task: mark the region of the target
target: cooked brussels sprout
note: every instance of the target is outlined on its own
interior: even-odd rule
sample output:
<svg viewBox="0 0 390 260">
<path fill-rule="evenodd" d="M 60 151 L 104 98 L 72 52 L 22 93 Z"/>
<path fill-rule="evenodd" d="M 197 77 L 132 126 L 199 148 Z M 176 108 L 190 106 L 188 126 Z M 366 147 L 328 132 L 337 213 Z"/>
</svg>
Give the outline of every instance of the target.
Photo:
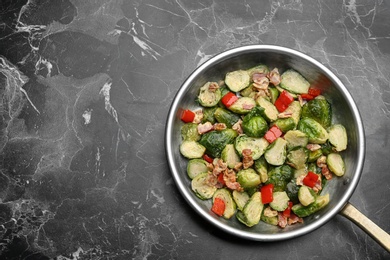
<svg viewBox="0 0 390 260">
<path fill-rule="evenodd" d="M 286 165 L 281 165 L 283 166 L 279 166 L 272 169 L 268 172 L 268 180 L 266 184 L 272 183 L 274 186 L 274 191 L 282 191 L 286 190 L 287 183 L 292 179 L 294 173 L 292 168 L 290 166 Z"/>
<path fill-rule="evenodd" d="M 212 107 L 218 104 L 222 96 L 221 90 L 219 88 L 218 84 L 215 82 L 206 82 L 200 89 L 199 95 L 198 96 L 198 100 L 200 104 L 204 107 Z M 216 85 L 218 88 L 211 90 L 211 85 Z"/>
<path fill-rule="evenodd" d="M 279 137 L 268 147 L 264 155 L 265 158 L 268 163 L 272 165 L 278 166 L 283 165 L 286 159 L 286 153 L 287 141 L 284 139 Z"/>
<path fill-rule="evenodd" d="M 254 99 L 256 95 L 257 91 L 254 89 L 253 84 L 252 82 L 249 86 L 244 89 L 240 91 L 240 95 L 243 97 L 249 97 Z"/>
<path fill-rule="evenodd" d="M 308 101 L 302 108 L 302 118 L 311 118 L 321 124 L 324 128 L 328 128 L 331 124 L 332 116 L 332 111 L 330 103 L 324 98 L 315 98 L 315 99 Z"/>
<path fill-rule="evenodd" d="M 290 149 L 297 147 L 306 147 L 306 146 L 308 143 L 309 139 L 307 135 L 301 131 L 297 130 L 289 130 L 284 136 L 284 138 L 287 142 L 287 148 Z"/>
<path fill-rule="evenodd" d="M 296 147 L 288 152 L 287 157 L 288 164 L 296 169 L 306 168 L 306 163 L 308 159 L 309 155 L 309 150 L 303 147 Z"/>
<path fill-rule="evenodd" d="M 346 130 L 344 126 L 340 124 L 334 124 L 328 129 L 329 137 L 329 142 L 334 146 L 335 150 L 339 152 L 345 150 L 347 147 L 348 139 Z"/>
<path fill-rule="evenodd" d="M 221 131 L 213 131 L 203 134 L 199 142 L 200 144 L 204 146 L 208 154 L 215 158 L 220 156 L 223 149 L 225 148 L 226 144 L 228 144 L 233 143 L 237 135 L 238 135 L 236 131 L 233 130 L 229 128 Z"/>
<path fill-rule="evenodd" d="M 226 109 L 222 108 L 217 108 L 214 113 L 214 116 L 217 122 L 218 121 L 220 123 L 225 123 L 225 125 L 229 128 L 230 128 L 241 118 L 238 115 Z"/>
<path fill-rule="evenodd" d="M 264 157 L 265 156 L 262 156 L 254 162 L 254 168 L 260 176 L 261 182 L 265 183 L 268 179 L 268 164 Z"/>
<path fill-rule="evenodd" d="M 233 198 L 239 210 L 243 210 L 243 209 L 245 205 L 248 201 L 250 197 L 247 192 L 243 191 L 244 192 L 240 192 L 236 190 L 233 190 L 232 194 L 233 196 Z"/>
<path fill-rule="evenodd" d="M 186 141 L 199 141 L 201 136 L 200 135 L 198 132 L 197 127 L 198 125 L 194 123 L 187 123 L 181 126 L 181 135 L 183 140 Z"/>
<path fill-rule="evenodd" d="M 311 118 L 304 118 L 299 121 L 298 126 L 298 130 L 302 131 L 303 132 L 308 136 L 310 144 L 311 143 L 318 144 L 322 144 L 326 142 L 328 139 L 328 133 L 322 125 L 313 119 Z"/>
<path fill-rule="evenodd" d="M 274 104 L 280 93 L 279 90 L 275 87 L 269 87 L 268 90 L 269 88 L 270 98 L 272 100 L 270 100 L 272 104 Z"/>
<path fill-rule="evenodd" d="M 294 70 L 290 69 L 282 73 L 280 86 L 288 91 L 292 93 L 299 94 L 308 93 L 308 90 L 310 86 L 310 84 L 301 74 Z"/>
<path fill-rule="evenodd" d="M 233 144 L 227 144 L 221 153 L 221 159 L 226 163 L 229 168 L 234 168 L 236 164 L 240 162 L 240 158 L 235 149 Z"/>
<path fill-rule="evenodd" d="M 315 200 L 315 194 L 313 190 L 306 186 L 301 186 L 299 189 L 298 193 L 298 197 L 299 201 L 303 206 L 307 206 L 314 202 Z"/>
<path fill-rule="evenodd" d="M 330 153 L 327 157 L 327 164 L 331 172 L 338 176 L 343 176 L 345 172 L 345 165 L 343 160 L 340 154 L 336 153 Z"/>
<path fill-rule="evenodd" d="M 261 115 L 262 111 L 264 111 L 264 109 L 260 107 L 255 107 L 243 118 L 242 127 L 244 132 L 247 136 L 254 137 L 262 137 L 266 133 L 268 129 L 268 125 L 266 121 Z"/>
<path fill-rule="evenodd" d="M 243 188 L 253 188 L 258 186 L 261 182 L 260 177 L 256 172 L 255 170 L 251 168 L 247 168 L 247 169 L 240 170 L 237 174 L 237 180 Z"/>
<path fill-rule="evenodd" d="M 285 191 L 280 191 L 278 192 L 274 192 L 273 195 L 273 201 L 269 203 L 270 207 L 275 210 L 279 211 L 283 211 L 288 207 L 288 203 L 290 199 Z"/>
<path fill-rule="evenodd" d="M 308 162 L 316 162 L 317 159 L 323 155 L 322 149 L 317 149 L 319 150 L 310 151 L 309 153 Z"/>
<path fill-rule="evenodd" d="M 183 141 L 180 146 L 180 151 L 183 156 L 189 159 L 201 158 L 203 155 L 206 149 L 204 146 L 199 143 L 195 141 Z"/>
<path fill-rule="evenodd" d="M 272 103 L 264 97 L 260 96 L 260 97 L 256 99 L 256 103 L 261 107 L 264 109 L 261 112 L 261 114 L 268 122 L 272 122 L 278 119 L 278 115 L 279 113 L 277 109 L 273 103 Z"/>
<path fill-rule="evenodd" d="M 266 222 L 264 223 L 270 224 L 276 226 L 278 225 L 278 218 L 277 216 L 267 217 L 269 216 L 264 216 L 264 214 L 262 214 L 261 217 L 261 221 Z"/>
<path fill-rule="evenodd" d="M 301 186 L 296 183 L 296 179 L 294 178 L 295 179 L 291 179 L 290 183 L 289 181 L 286 187 L 286 192 L 292 203 L 295 204 L 299 203 L 298 194 L 299 189 Z"/>
<path fill-rule="evenodd" d="M 248 136 L 244 134 L 237 137 L 234 144 L 237 151 L 242 158 L 242 151 L 245 149 L 250 149 L 252 152 L 251 157 L 252 155 L 253 160 L 256 160 L 260 158 L 264 153 L 266 149 L 269 145 L 268 141 L 264 138 L 258 138 L 248 137 Z"/>
<path fill-rule="evenodd" d="M 249 227 L 251 227 L 259 223 L 264 206 L 261 200 L 261 193 L 259 192 L 255 192 L 250 198 L 244 207 L 242 211 L 238 211 L 236 215 L 238 220 Z"/>
<path fill-rule="evenodd" d="M 209 185 L 207 180 L 208 176 L 208 175 L 207 171 L 206 173 L 202 173 L 197 175 L 191 182 L 191 187 L 194 192 L 196 196 L 203 200 L 210 199 L 213 195 L 217 188 L 214 186 Z"/>
<path fill-rule="evenodd" d="M 293 130 L 296 126 L 295 120 L 291 117 L 287 118 L 281 118 L 277 119 L 274 123 L 274 125 L 278 126 L 279 129 L 284 133 L 286 133 L 288 131 Z"/>
<path fill-rule="evenodd" d="M 292 208 L 293 213 L 295 214 L 299 217 L 305 217 L 310 215 L 318 211 L 328 205 L 329 201 L 329 194 L 324 195 L 318 196 L 314 202 L 307 206 L 303 206 L 302 204 L 295 204 Z"/>
<path fill-rule="evenodd" d="M 249 97 L 240 97 L 236 102 L 231 105 L 228 109 L 233 112 L 239 114 L 246 114 L 250 112 L 252 108 L 256 107 L 256 103 L 254 99 Z"/>
<path fill-rule="evenodd" d="M 215 110 L 216 112 L 217 107 L 207 107 L 209 108 L 204 108 L 203 110 L 203 114 L 202 123 L 209 122 L 213 124 L 217 121 L 216 120 L 214 116 Z"/>
<path fill-rule="evenodd" d="M 236 204 L 232 197 L 231 193 L 228 189 L 224 188 L 222 188 L 217 190 L 216 190 L 213 196 L 213 201 L 217 198 L 218 198 L 224 201 L 225 205 L 225 210 L 222 216 L 226 219 L 229 219 L 235 214 L 236 210 Z"/>
<path fill-rule="evenodd" d="M 198 174 L 208 172 L 207 162 L 205 160 L 201 159 L 190 159 L 187 165 L 187 173 L 190 179 L 191 179 L 195 178 Z"/>
<path fill-rule="evenodd" d="M 291 118 L 294 120 L 295 124 L 296 125 L 297 125 L 301 118 L 301 114 L 302 108 L 299 102 L 300 101 L 293 101 L 287 108 L 284 112 L 284 113 L 289 114 L 291 113 Z"/>
<path fill-rule="evenodd" d="M 260 74 L 268 74 L 269 72 L 269 70 L 268 66 L 263 64 L 260 64 L 247 70 L 248 75 L 249 73 L 250 78 L 252 78 L 253 74 L 259 73 Z"/>
<path fill-rule="evenodd" d="M 244 70 L 236 70 L 238 71 L 233 71 L 226 74 L 225 79 L 225 83 L 229 88 L 230 90 L 234 92 L 238 92 L 242 90 L 248 86 L 250 82 L 250 76 L 248 72 Z"/>
</svg>

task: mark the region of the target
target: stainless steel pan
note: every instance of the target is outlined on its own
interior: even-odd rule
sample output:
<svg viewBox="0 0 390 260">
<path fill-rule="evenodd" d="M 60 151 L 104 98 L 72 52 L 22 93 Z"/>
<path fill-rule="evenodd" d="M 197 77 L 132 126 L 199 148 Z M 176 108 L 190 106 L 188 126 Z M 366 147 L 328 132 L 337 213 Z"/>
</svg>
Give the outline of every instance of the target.
<svg viewBox="0 0 390 260">
<path fill-rule="evenodd" d="M 187 79 L 180 88 L 173 101 L 167 119 L 165 140 L 167 157 L 173 177 L 181 193 L 194 210 L 212 224 L 229 233 L 242 238 L 260 241 L 274 241 L 288 239 L 306 234 L 318 228 L 327 222 L 338 213 L 349 218 L 361 227 L 390 252 L 390 236 L 365 217 L 348 202 L 356 187 L 361 177 L 365 153 L 365 139 L 362 121 L 357 107 L 349 92 L 343 84 L 330 70 L 314 59 L 300 52 L 283 47 L 267 45 L 253 45 L 232 49 L 215 56 L 197 68 Z M 227 72 L 238 69 L 251 67 L 260 63 L 268 64 L 271 68 L 276 67 L 282 70 L 292 68 L 300 72 L 313 84 L 320 88 L 325 96 L 329 98 L 332 104 L 333 116 L 333 121 L 341 123 L 346 127 L 349 141 L 348 148 L 342 155 L 345 161 L 346 173 L 342 178 L 336 177 L 328 183 L 323 193 L 330 193 L 330 202 L 328 206 L 312 216 L 305 218 L 304 223 L 289 226 L 284 229 L 262 223 L 250 228 L 243 225 L 234 218 L 227 220 L 217 217 L 210 212 L 211 202 L 199 200 L 191 190 L 190 181 L 186 173 L 187 160 L 182 157 L 179 152 L 179 146 L 181 141 L 180 130 L 181 123 L 180 116 L 181 109 L 195 109 L 196 105 L 194 101 L 201 86 L 208 81 L 220 81 Z"/>
</svg>

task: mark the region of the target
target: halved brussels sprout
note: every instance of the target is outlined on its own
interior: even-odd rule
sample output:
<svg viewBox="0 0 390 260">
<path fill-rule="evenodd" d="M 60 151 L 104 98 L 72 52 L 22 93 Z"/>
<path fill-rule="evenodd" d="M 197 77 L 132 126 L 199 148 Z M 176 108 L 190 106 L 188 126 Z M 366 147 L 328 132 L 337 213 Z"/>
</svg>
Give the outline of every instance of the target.
<svg viewBox="0 0 390 260">
<path fill-rule="evenodd" d="M 303 132 L 308 136 L 310 144 L 311 143 L 318 144 L 322 144 L 326 142 L 328 139 L 328 133 L 324 127 L 319 123 L 313 119 L 311 118 L 304 118 L 299 121 L 298 126 L 298 130 L 302 131 Z"/>
<path fill-rule="evenodd" d="M 218 84 L 215 82 L 206 82 L 200 89 L 199 95 L 198 96 L 198 100 L 201 105 L 205 107 L 212 107 L 218 104 L 222 96 L 221 90 L 219 88 Z M 211 90 L 211 85 L 216 85 L 218 88 Z"/>
<path fill-rule="evenodd" d="M 340 154 L 336 153 L 330 153 L 327 157 L 327 164 L 331 172 L 332 171 L 335 175 L 339 176 L 343 176 L 345 172 L 345 165 L 343 160 Z"/>
<path fill-rule="evenodd" d="M 192 123 L 187 123 L 181 126 L 181 135 L 183 140 L 186 141 L 199 141 L 201 137 L 197 129 L 198 124 Z"/>
<path fill-rule="evenodd" d="M 237 174 L 237 182 L 239 182 L 242 187 L 246 188 L 250 188 L 257 187 L 261 182 L 260 177 L 256 172 L 255 170 L 251 168 L 247 168 L 247 169 L 240 170 Z"/>
<path fill-rule="evenodd" d="M 245 134 L 251 137 L 262 137 L 266 133 L 268 129 L 268 125 L 266 121 L 261 115 L 264 110 L 263 108 L 259 107 L 255 107 L 243 118 L 242 127 Z"/>
<path fill-rule="evenodd" d="M 329 137 L 329 142 L 334 146 L 335 150 L 339 152 L 345 150 L 347 147 L 348 139 L 346 130 L 343 125 L 339 124 L 334 124 L 328 129 Z"/>
<path fill-rule="evenodd" d="M 234 142 L 236 136 L 238 135 L 236 131 L 233 130 L 229 128 L 221 131 L 213 131 L 203 134 L 199 142 L 200 144 L 204 146 L 207 152 L 207 154 L 211 155 L 213 157 L 220 157 L 222 150 L 225 148 L 226 144 L 229 144 Z"/>
<path fill-rule="evenodd" d="M 302 118 L 311 118 L 321 124 L 324 128 L 328 128 L 331 124 L 332 116 L 332 111 L 330 103 L 324 98 L 322 97 L 320 98 L 318 97 L 312 100 L 311 100 L 305 104 L 302 108 Z"/>
<path fill-rule="evenodd" d="M 237 151 L 242 158 L 242 151 L 245 149 L 250 149 L 252 152 L 251 157 L 252 155 L 253 160 L 256 160 L 260 158 L 264 153 L 266 149 L 269 145 L 268 141 L 264 138 L 260 138 L 248 137 L 248 136 L 244 134 L 237 137 L 234 144 Z"/>
<path fill-rule="evenodd" d="M 244 70 L 236 70 L 238 71 L 233 71 L 226 74 L 225 79 L 225 83 L 229 88 L 230 90 L 234 92 L 238 92 L 242 90 L 248 86 L 250 82 L 250 76 L 248 72 Z"/>
</svg>

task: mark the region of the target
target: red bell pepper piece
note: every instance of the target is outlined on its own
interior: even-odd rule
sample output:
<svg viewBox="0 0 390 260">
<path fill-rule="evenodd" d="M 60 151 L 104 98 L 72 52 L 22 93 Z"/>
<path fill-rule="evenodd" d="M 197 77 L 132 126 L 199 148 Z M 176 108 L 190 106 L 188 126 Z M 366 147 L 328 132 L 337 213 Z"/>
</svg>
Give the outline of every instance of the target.
<svg viewBox="0 0 390 260">
<path fill-rule="evenodd" d="M 235 103 L 238 99 L 238 98 L 233 92 L 229 92 L 227 93 L 222 97 L 221 102 L 228 108 Z"/>
<path fill-rule="evenodd" d="M 283 211 L 283 215 L 286 217 L 290 217 L 291 213 L 291 209 L 293 205 L 293 204 L 290 200 L 288 203 L 288 207 Z"/>
<path fill-rule="evenodd" d="M 310 171 L 308 173 L 303 180 L 303 184 L 311 188 L 313 188 L 315 185 L 319 177 L 318 175 Z"/>
<path fill-rule="evenodd" d="M 320 89 L 310 88 L 309 87 L 308 94 L 314 97 L 319 96 L 321 94 L 321 90 Z"/>
<path fill-rule="evenodd" d="M 266 134 L 264 136 L 265 139 L 270 143 L 274 142 L 278 137 L 282 136 L 282 132 L 278 126 L 274 125 L 266 132 Z"/>
<path fill-rule="evenodd" d="M 221 216 L 222 216 L 225 210 L 225 202 L 221 199 L 217 197 L 214 200 L 213 205 L 211 209 L 216 215 Z"/>
<path fill-rule="evenodd" d="M 294 100 L 294 98 L 288 92 L 284 90 L 279 96 L 276 100 L 274 104 L 276 108 L 277 108 L 279 112 L 282 112 L 287 109 L 287 108 Z"/>
<path fill-rule="evenodd" d="M 204 154 L 203 157 L 203 159 L 209 163 L 212 163 L 213 162 L 213 158 L 206 154 Z"/>
<path fill-rule="evenodd" d="M 188 110 L 184 110 L 181 115 L 181 120 L 186 123 L 189 123 L 193 121 L 195 117 L 195 113 L 190 110 L 186 109 Z"/>
<path fill-rule="evenodd" d="M 222 174 L 221 172 L 218 176 L 218 182 L 219 182 L 224 186 L 225 186 L 225 182 L 223 177 L 224 175 L 223 171 Z"/>
<path fill-rule="evenodd" d="M 314 96 L 313 96 L 309 94 L 301 94 L 299 95 L 303 98 L 301 99 L 310 100 L 314 99 Z"/>
<path fill-rule="evenodd" d="M 265 185 L 261 187 L 261 195 L 262 203 L 265 204 L 269 203 L 273 201 L 273 194 L 274 186 L 271 182 L 270 184 Z"/>
</svg>

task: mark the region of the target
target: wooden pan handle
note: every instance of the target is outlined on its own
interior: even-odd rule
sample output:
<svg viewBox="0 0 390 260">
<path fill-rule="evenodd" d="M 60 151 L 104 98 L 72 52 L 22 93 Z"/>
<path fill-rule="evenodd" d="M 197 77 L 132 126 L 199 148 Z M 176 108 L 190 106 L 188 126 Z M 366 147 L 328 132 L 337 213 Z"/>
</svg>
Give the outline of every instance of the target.
<svg viewBox="0 0 390 260">
<path fill-rule="evenodd" d="M 357 225 L 375 240 L 384 248 L 389 252 L 390 252 L 390 235 L 373 222 L 363 214 L 351 204 L 347 203 L 341 211 L 340 214 L 353 222 Z"/>
</svg>

